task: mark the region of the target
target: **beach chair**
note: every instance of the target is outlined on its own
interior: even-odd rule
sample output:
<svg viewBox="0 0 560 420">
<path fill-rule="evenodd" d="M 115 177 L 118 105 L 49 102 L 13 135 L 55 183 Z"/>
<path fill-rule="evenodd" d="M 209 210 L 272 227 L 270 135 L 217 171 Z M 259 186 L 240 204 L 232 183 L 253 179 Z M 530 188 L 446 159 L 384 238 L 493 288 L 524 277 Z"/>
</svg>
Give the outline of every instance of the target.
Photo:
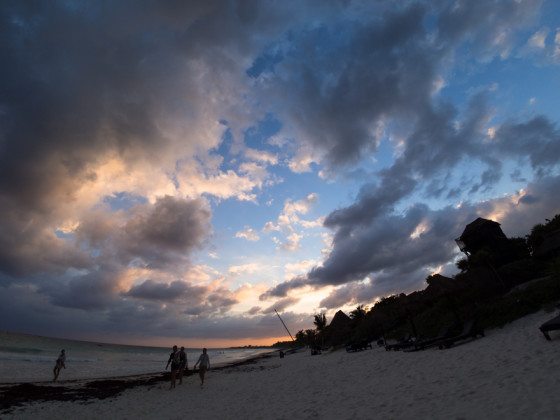
<svg viewBox="0 0 560 420">
<path fill-rule="evenodd" d="M 354 352 L 358 351 L 367 350 L 367 348 L 373 349 L 372 344 L 367 341 L 369 340 L 362 340 L 362 341 L 349 344 L 346 348 L 347 353 L 348 352 Z"/>
<path fill-rule="evenodd" d="M 449 338 L 451 330 L 452 325 L 445 325 L 440 328 L 437 335 L 431 338 L 425 339 L 421 339 L 417 340 L 412 343 L 414 347 L 413 349 L 408 349 L 404 351 L 410 352 L 414 351 L 423 350 L 437 345 L 441 342 Z"/>
<path fill-rule="evenodd" d="M 462 332 L 458 335 L 448 338 L 442 340 L 438 342 L 439 349 L 448 348 L 455 344 L 456 342 L 466 340 L 470 338 L 475 338 L 479 335 L 484 336 L 484 331 L 476 326 L 476 323 L 474 319 L 471 319 L 464 324 Z"/>
<path fill-rule="evenodd" d="M 551 339 L 550 335 L 547 333 L 550 331 L 556 330 L 560 330 L 560 315 L 544 323 L 539 327 L 540 331 L 542 332 L 546 339 L 550 341 Z"/>
<path fill-rule="evenodd" d="M 409 347 L 413 345 L 411 334 L 407 332 L 403 336 L 402 340 L 397 343 L 391 344 L 386 344 L 385 347 L 386 351 L 394 350 L 398 350 Z"/>
</svg>

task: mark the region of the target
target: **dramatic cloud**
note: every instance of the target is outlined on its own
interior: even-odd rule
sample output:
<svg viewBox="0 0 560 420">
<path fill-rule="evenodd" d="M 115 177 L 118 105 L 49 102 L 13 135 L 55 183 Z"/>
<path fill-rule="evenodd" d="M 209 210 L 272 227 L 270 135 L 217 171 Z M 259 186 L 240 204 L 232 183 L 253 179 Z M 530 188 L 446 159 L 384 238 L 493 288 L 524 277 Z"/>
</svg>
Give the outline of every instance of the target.
<svg viewBox="0 0 560 420">
<path fill-rule="evenodd" d="M 203 298 L 206 293 L 206 288 L 200 286 L 194 287 L 185 282 L 175 281 L 169 284 L 159 283 L 149 280 L 148 280 L 137 286 L 132 287 L 126 294 L 126 296 L 130 296 L 135 298 L 153 300 L 157 300 L 165 302 L 170 302 L 181 299 L 188 298 L 198 303 Z"/>
<path fill-rule="evenodd" d="M 245 338 L 264 343 L 286 335 L 273 310 L 277 309 L 293 330 L 311 327 L 313 312 L 370 303 L 385 295 L 424 288 L 424 278 L 435 271 L 453 275 L 459 251 L 453 240 L 479 215 L 498 221 L 508 236 L 525 236 L 533 225 L 559 213 L 560 116 L 557 109 L 560 38 L 557 25 L 560 8 L 551 0 L 375 1 L 260 2 L 249 0 L 162 2 L 124 0 L 115 4 L 56 1 L 47 3 L 3 2 L 0 7 L 0 226 L 0 329 L 33 333 L 138 342 L 181 336 L 222 345 Z"/>
<path fill-rule="evenodd" d="M 154 206 L 150 206 L 146 212 L 138 211 L 129 219 L 124 227 L 124 243 L 122 247 L 127 251 L 131 258 L 142 258 L 149 266 L 158 267 L 170 262 L 175 258 L 182 259 L 196 248 L 202 246 L 203 241 L 207 236 L 209 232 L 210 211 L 204 206 L 204 200 L 200 199 L 188 201 L 167 196 L 157 200 Z"/>
</svg>

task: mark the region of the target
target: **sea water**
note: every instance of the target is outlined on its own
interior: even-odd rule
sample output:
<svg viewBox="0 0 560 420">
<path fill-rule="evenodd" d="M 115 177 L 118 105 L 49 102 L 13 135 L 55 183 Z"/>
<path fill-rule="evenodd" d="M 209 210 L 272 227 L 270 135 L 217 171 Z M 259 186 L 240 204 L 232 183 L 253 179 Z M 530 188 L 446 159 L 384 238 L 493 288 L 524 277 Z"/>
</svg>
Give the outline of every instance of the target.
<svg viewBox="0 0 560 420">
<path fill-rule="evenodd" d="M 62 348 L 66 350 L 66 369 L 61 370 L 59 380 L 87 379 L 164 372 L 171 350 L 170 348 L 110 344 L 60 339 L 5 332 L 0 332 L 0 383 L 31 382 L 50 381 L 53 377 L 53 368 Z M 211 365 L 215 367 L 232 363 L 271 351 L 270 349 L 253 347 L 239 348 L 208 349 Z M 201 349 L 186 349 L 189 369 L 192 368 L 201 353 Z"/>
</svg>

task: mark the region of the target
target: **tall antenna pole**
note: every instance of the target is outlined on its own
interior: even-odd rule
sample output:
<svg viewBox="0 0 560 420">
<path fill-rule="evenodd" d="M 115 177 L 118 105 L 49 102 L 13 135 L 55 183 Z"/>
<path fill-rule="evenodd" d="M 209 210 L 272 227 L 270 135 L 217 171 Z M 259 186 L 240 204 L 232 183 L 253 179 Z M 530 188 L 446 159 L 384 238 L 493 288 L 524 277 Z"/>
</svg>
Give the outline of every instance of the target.
<svg viewBox="0 0 560 420">
<path fill-rule="evenodd" d="M 290 332 L 286 326 L 284 322 L 276 310 L 277 309 L 274 309 L 276 313 L 286 330 L 290 336 L 292 340 L 292 341 L 296 342 L 295 341 L 293 337 Z"/>
</svg>

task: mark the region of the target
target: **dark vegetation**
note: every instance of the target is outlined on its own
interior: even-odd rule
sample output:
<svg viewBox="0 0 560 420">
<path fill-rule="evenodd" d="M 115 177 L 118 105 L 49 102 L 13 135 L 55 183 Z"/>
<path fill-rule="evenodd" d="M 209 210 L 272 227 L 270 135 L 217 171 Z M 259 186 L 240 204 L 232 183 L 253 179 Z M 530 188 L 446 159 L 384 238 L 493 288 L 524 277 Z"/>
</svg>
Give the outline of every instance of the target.
<svg viewBox="0 0 560 420">
<path fill-rule="evenodd" d="M 479 326 L 485 329 L 501 327 L 510 322 L 544 308 L 552 311 L 560 299 L 560 215 L 556 215 L 553 219 L 534 226 L 529 234 L 522 238 L 508 238 L 502 233 L 498 223 L 480 218 L 468 225 L 457 243 L 466 256 L 456 264 L 460 272 L 451 278 L 436 274 L 426 278 L 427 288 L 407 295 L 403 293 L 382 298 L 369 309 L 361 304 L 347 316 L 341 311 L 337 312 L 330 324 L 326 325 L 324 314 L 315 315 L 315 329 L 300 330 L 295 336 L 296 344 L 318 347 L 347 345 L 366 341 L 371 342 L 380 338 L 399 339 L 407 332 L 416 337 L 433 337 L 443 325 L 452 325 L 457 332 L 466 320 L 474 318 Z M 294 343 L 285 342 L 278 345 Z"/>
</svg>

